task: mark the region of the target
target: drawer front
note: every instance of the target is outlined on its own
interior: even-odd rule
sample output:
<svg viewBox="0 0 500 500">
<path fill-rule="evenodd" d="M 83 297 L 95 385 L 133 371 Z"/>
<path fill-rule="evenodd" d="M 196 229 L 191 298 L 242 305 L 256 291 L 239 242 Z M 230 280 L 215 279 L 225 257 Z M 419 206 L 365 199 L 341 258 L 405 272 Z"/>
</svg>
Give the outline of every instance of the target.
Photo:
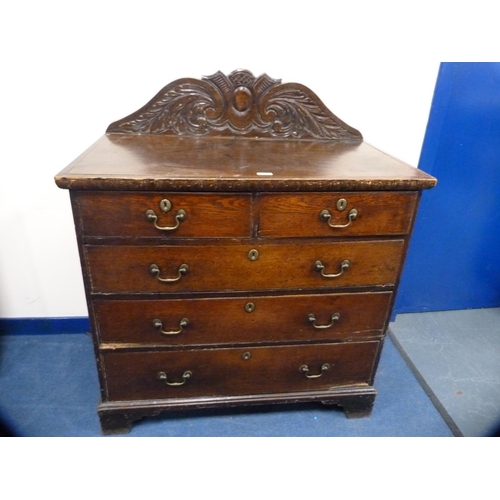
<svg viewBox="0 0 500 500">
<path fill-rule="evenodd" d="M 378 340 L 372 342 L 294 346 L 215 349 L 161 352 L 109 352 L 102 355 L 109 400 L 146 400 L 208 396 L 213 397 L 233 395 L 323 390 L 336 386 L 369 383 L 379 346 Z"/>
<path fill-rule="evenodd" d="M 80 218 L 81 229 L 84 236 L 119 237 L 154 237 L 165 238 L 188 237 L 249 237 L 252 233 L 251 195 L 245 195 L 156 193 L 84 192 L 74 193 L 74 199 Z"/>
<path fill-rule="evenodd" d="M 419 194 L 413 192 L 341 193 L 310 193 L 295 194 L 291 193 L 265 194 L 260 195 L 260 213 L 259 236 L 264 237 L 331 237 L 405 234 L 409 233 Z"/>
<path fill-rule="evenodd" d="M 362 241 L 297 244 L 275 244 L 251 246 L 242 245 L 198 246 L 168 246 L 86 245 L 86 257 L 90 273 L 91 292 L 96 293 L 187 292 L 242 290 L 258 290 L 337 287 L 375 285 L 395 285 L 403 255 L 404 240 L 385 240 L 380 241 Z"/>
<path fill-rule="evenodd" d="M 278 342 L 290 341 L 295 342 L 326 340 L 342 340 L 381 335 L 385 324 L 392 292 L 310 295 L 270 297 L 263 296 L 242 298 L 149 300 L 94 300 L 94 309 L 101 343 L 127 343 L 147 345 L 197 345 Z"/>
</svg>

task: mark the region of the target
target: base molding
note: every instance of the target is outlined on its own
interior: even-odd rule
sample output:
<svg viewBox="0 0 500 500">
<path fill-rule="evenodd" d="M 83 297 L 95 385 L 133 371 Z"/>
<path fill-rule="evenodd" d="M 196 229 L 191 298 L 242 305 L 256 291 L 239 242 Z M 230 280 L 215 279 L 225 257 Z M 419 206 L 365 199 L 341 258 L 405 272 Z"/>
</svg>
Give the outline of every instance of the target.
<svg viewBox="0 0 500 500">
<path fill-rule="evenodd" d="M 121 402 L 101 402 L 97 409 L 103 434 L 121 434 L 129 432 L 133 422 L 146 417 L 157 416 L 162 413 L 172 411 L 205 409 L 212 408 L 230 408 L 244 406 L 275 404 L 287 404 L 311 402 L 319 402 L 325 405 L 333 405 L 342 407 L 347 417 L 352 418 L 366 417 L 370 415 L 377 393 L 376 389 L 371 386 L 346 386 L 323 391 L 250 395 L 203 398 L 175 399 L 162 400 Z"/>
</svg>

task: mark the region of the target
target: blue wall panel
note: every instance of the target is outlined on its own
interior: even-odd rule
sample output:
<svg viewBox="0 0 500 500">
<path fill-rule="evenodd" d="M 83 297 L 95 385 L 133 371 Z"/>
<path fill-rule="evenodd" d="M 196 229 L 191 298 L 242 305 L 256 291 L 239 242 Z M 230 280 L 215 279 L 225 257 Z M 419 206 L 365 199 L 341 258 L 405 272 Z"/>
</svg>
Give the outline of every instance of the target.
<svg viewBox="0 0 500 500">
<path fill-rule="evenodd" d="M 89 317 L 70 317 L 68 318 L 8 318 L 0 319 L 0 336 L 5 335 L 24 335 L 55 334 L 86 333 L 90 332 Z"/>
<path fill-rule="evenodd" d="M 440 68 L 419 166 L 423 170 L 438 178 L 438 185 L 432 191 L 424 191 L 395 306 L 395 313 L 490 307 L 500 306 L 500 63 L 443 63 Z"/>
</svg>

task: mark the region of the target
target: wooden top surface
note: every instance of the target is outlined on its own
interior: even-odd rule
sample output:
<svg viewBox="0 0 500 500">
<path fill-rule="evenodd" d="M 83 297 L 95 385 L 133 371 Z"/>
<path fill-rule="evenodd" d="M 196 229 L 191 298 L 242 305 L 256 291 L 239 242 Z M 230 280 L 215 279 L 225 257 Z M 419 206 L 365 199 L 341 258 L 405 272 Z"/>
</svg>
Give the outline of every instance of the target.
<svg viewBox="0 0 500 500">
<path fill-rule="evenodd" d="M 257 139 L 234 137 L 189 137 L 162 135 L 146 135 L 109 134 L 102 137 L 54 178 L 58 186 L 65 189 L 131 190 L 216 191 L 292 191 L 365 190 L 418 190 L 432 188 L 437 180 L 423 172 L 382 152 L 362 141 L 300 141 Z"/>
</svg>

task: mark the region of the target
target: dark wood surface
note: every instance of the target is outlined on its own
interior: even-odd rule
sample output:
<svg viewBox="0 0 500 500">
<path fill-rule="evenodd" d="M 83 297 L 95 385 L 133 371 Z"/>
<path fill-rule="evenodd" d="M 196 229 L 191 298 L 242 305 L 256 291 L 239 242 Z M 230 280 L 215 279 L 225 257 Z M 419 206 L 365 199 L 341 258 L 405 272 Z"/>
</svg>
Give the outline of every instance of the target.
<svg viewBox="0 0 500 500">
<path fill-rule="evenodd" d="M 147 400 L 107 401 L 101 401 L 98 406 L 98 413 L 103 433 L 108 434 L 121 434 L 129 432 L 133 422 L 148 416 L 156 416 L 163 412 L 171 412 L 179 410 L 192 410 L 235 407 L 239 406 L 266 405 L 308 403 L 315 402 L 330 406 L 331 405 L 341 406 L 348 418 L 368 417 L 371 413 L 377 392 L 372 385 L 357 384 L 351 385 L 332 386 L 325 390 L 316 389 L 305 391 L 254 394 L 217 397 L 212 396 Z"/>
<path fill-rule="evenodd" d="M 342 405 L 348 417 L 368 416 L 375 398 L 374 377 L 422 189 L 432 188 L 437 180 L 363 142 L 361 133 L 335 116 L 310 89 L 299 84 L 284 84 L 265 75 L 255 77 L 244 69 L 225 75 L 220 72 L 202 79 L 180 79 L 166 86 L 142 108 L 109 126 L 106 134 L 55 177 L 58 187 L 70 189 L 103 401 L 98 406 L 103 432 L 124 432 L 138 418 L 178 409 L 309 401 Z M 324 275 L 342 272 L 339 276 L 322 276 L 315 264 L 321 260 Z M 180 279 L 166 283 L 157 278 Z M 185 263 L 188 273 L 178 273 Z M 150 272 L 154 263 L 159 273 Z M 330 218 L 320 215 L 328 209 Z"/>
<path fill-rule="evenodd" d="M 149 135 L 126 135 L 112 134 L 101 138 L 56 177 L 56 182 L 60 188 L 77 189 L 204 191 L 319 191 L 342 190 L 412 190 L 427 189 L 435 186 L 436 180 L 420 170 L 401 162 L 365 143 L 310 141 L 296 141 L 225 138 L 201 138 Z"/>
<path fill-rule="evenodd" d="M 131 237 L 157 237 L 169 239 L 175 237 L 218 238 L 235 237 L 252 237 L 253 220 L 251 196 L 242 194 L 235 195 L 199 193 L 195 194 L 171 193 L 141 193 L 91 192 L 76 192 L 74 196 L 82 227 L 82 234 L 86 236 L 98 236 L 102 237 L 115 236 L 124 238 Z M 165 231 L 157 229 L 152 222 L 147 219 L 146 214 L 147 210 L 153 210 L 158 217 L 157 224 L 161 227 L 171 227 L 176 225 L 175 217 L 178 210 L 184 210 L 187 218 L 180 223 L 178 229 Z M 165 214 L 159 206 L 162 199 L 168 199 L 172 204 L 171 210 Z"/>
<path fill-rule="evenodd" d="M 418 192 L 387 192 L 382 196 L 378 193 L 341 192 L 333 193 L 266 193 L 253 198 L 249 195 L 215 194 L 202 193 L 190 194 L 172 192 L 150 193 L 145 192 L 81 191 L 73 194 L 80 221 L 82 233 L 85 237 L 153 238 L 154 237 L 167 240 L 177 238 L 236 238 L 251 237 L 255 233 L 261 237 L 283 238 L 288 237 L 328 237 L 393 235 L 408 234 L 418 198 Z M 153 210 L 157 218 L 157 226 L 175 227 L 176 223 L 175 217 L 179 210 L 185 210 L 186 218 L 173 230 L 160 230 L 146 216 L 147 210 Z M 349 212 L 354 208 L 358 216 L 346 227 L 330 227 L 330 225 L 346 225 L 349 221 Z M 166 199 L 171 202 L 172 207 L 166 214 L 160 209 L 160 202 Z M 320 214 L 325 209 L 331 213 L 331 220 L 321 220 Z M 346 200 L 346 208 L 342 210 L 337 209 L 337 201 Z"/>
<path fill-rule="evenodd" d="M 246 244 L 220 245 L 145 246 L 139 245 L 86 245 L 86 258 L 89 269 L 92 293 L 137 293 L 152 292 L 161 293 L 263 290 L 304 289 L 378 285 L 383 286 L 395 286 L 403 255 L 404 239 L 392 240 L 307 243 L 291 243 L 250 245 Z M 350 266 L 340 277 L 326 278 L 312 267 L 319 259 L 325 266 L 324 274 L 335 274 L 340 271 L 341 263 L 346 259 L 350 259 Z M 160 270 L 160 278 L 172 279 L 178 276 L 178 269 L 185 263 L 190 271 L 175 282 L 161 282 L 150 271 L 151 264 L 156 264 Z M 248 253 L 254 248 L 260 253 L 256 261 L 249 260 Z"/>
<path fill-rule="evenodd" d="M 265 74 L 255 77 L 249 70 L 236 70 L 227 75 L 219 71 L 201 79 L 185 78 L 174 81 L 167 85 L 139 110 L 108 126 L 107 133 L 162 135 L 179 135 L 199 137 L 218 136 L 257 137 L 262 138 L 296 140 L 312 139 L 323 140 L 362 141 L 362 136 L 359 131 L 348 125 L 330 111 L 312 90 L 303 85 L 295 83 L 284 83 Z"/>
<path fill-rule="evenodd" d="M 285 296 L 257 296 L 234 298 L 216 298 L 153 300 L 96 300 L 94 304 L 98 333 L 103 348 L 124 348 L 127 343 L 129 347 L 160 346 L 200 346 L 228 344 L 249 344 L 254 343 L 335 341 L 382 336 L 386 322 L 388 308 L 393 292 L 364 293 L 291 295 Z M 153 324 L 156 319 L 161 320 L 163 331 L 174 332 L 181 330 L 179 334 L 164 334 Z M 333 325 L 329 328 L 315 328 L 309 318 L 309 314 L 314 314 L 317 326 Z M 189 322 L 184 328 L 180 329 L 179 325 L 184 318 Z M 250 313 L 244 308 L 249 303 L 254 304 Z M 336 314 L 340 317 L 335 322 L 331 318 Z"/>
<path fill-rule="evenodd" d="M 268 393 L 272 390 L 282 392 L 325 390 L 333 385 L 337 386 L 359 384 L 368 384 L 371 378 L 379 341 L 370 342 L 271 347 L 252 347 L 200 350 L 184 350 L 180 356 L 177 352 L 156 351 L 127 353 L 119 352 L 105 352 L 103 356 L 107 380 L 108 397 L 110 401 L 161 399 L 209 396 L 223 396 Z M 175 383 L 183 382 L 182 376 L 188 370 L 192 375 L 181 386 L 170 386 L 157 377 L 160 372 L 167 374 L 167 381 Z M 300 367 L 306 364 L 310 370 L 309 375 L 321 375 L 321 377 L 308 379 Z M 327 362 L 329 367 L 325 372 L 320 369 Z"/>
<path fill-rule="evenodd" d="M 410 228 L 418 197 L 417 192 L 388 192 L 383 194 L 377 193 L 341 193 L 283 193 L 261 194 L 259 201 L 259 237 L 329 237 L 390 235 L 407 234 Z M 329 224 L 342 226 L 349 223 L 349 213 L 354 208 L 357 212 L 356 218 L 346 227 L 330 227 Z M 324 210 L 328 210 L 332 217 L 327 221 L 321 219 L 320 214 Z M 337 202 L 342 199 L 346 200 L 346 208 L 342 210 L 337 209 Z"/>
</svg>

